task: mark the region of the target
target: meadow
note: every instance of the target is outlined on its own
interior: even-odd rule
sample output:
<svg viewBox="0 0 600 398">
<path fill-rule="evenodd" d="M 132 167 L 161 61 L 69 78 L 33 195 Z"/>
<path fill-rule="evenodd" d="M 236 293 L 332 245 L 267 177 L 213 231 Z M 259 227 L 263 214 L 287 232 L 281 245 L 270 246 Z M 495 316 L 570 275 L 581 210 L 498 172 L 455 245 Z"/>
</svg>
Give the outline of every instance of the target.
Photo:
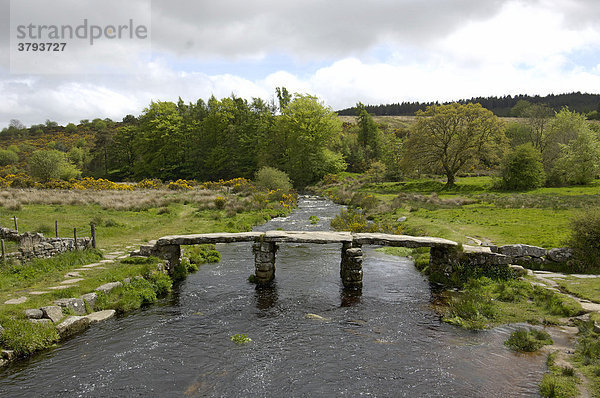
<svg viewBox="0 0 600 398">
<path fill-rule="evenodd" d="M 335 201 L 361 207 L 370 219 L 377 222 L 397 224 L 406 234 L 442 237 L 470 245 L 479 241 L 498 245 L 522 243 L 548 248 L 564 246 L 569 236 L 571 219 L 583 210 L 598 205 L 600 197 L 600 179 L 589 186 L 541 188 L 523 192 L 508 192 L 495 189 L 495 179 L 489 176 L 473 177 L 459 177 L 454 187 L 448 189 L 442 179 L 426 178 L 395 182 L 370 182 L 362 175 L 345 173 L 334 178 L 326 179 L 314 189 Z"/>
</svg>

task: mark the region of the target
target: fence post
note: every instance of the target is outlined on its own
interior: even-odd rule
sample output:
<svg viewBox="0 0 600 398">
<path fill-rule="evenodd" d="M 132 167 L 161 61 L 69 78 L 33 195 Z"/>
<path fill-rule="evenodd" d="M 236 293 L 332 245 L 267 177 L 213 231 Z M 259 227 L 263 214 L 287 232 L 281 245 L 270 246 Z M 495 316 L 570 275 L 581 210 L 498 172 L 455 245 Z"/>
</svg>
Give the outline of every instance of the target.
<svg viewBox="0 0 600 398">
<path fill-rule="evenodd" d="M 74 228 L 74 247 L 76 251 L 78 249 L 77 236 L 77 230 L 78 229 Z"/>
<path fill-rule="evenodd" d="M 93 222 L 90 224 L 91 228 L 91 240 L 92 248 L 96 249 L 96 236 L 95 225 Z"/>
<path fill-rule="evenodd" d="M 59 237 L 58 230 L 58 222 L 59 221 L 55 220 L 55 237 L 57 238 Z"/>
<path fill-rule="evenodd" d="M 15 232 L 16 230 L 18 234 L 18 228 L 17 217 L 15 216 L 13 216 L 14 224 L 15 228 Z"/>
<path fill-rule="evenodd" d="M 1 239 L 0 242 L 1 246 L 2 260 L 5 261 L 5 244 L 4 239 Z"/>
</svg>

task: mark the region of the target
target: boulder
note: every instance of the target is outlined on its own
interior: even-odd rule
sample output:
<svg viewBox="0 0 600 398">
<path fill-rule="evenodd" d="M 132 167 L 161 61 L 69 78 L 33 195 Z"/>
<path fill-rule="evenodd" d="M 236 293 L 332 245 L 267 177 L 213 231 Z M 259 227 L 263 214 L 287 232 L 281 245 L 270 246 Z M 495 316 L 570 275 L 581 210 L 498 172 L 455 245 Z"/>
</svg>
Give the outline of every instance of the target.
<svg viewBox="0 0 600 398">
<path fill-rule="evenodd" d="M 39 309 L 26 309 L 25 312 L 26 317 L 30 319 L 41 319 L 43 316 L 43 312 Z"/>
<path fill-rule="evenodd" d="M 1 350 L 0 353 L 0 357 L 7 360 L 13 360 L 15 357 L 14 351 L 12 350 Z"/>
<path fill-rule="evenodd" d="M 554 248 L 549 250 L 547 256 L 551 261 L 558 262 L 565 262 L 569 260 L 573 255 L 573 251 L 569 248 Z"/>
<path fill-rule="evenodd" d="M 54 301 L 54 304 L 58 305 L 58 306 L 72 310 L 75 314 L 82 315 L 86 314 L 85 304 L 83 300 L 79 298 L 64 298 L 66 299 L 61 299 Z"/>
<path fill-rule="evenodd" d="M 525 257 L 523 256 L 537 257 L 539 258 L 544 256 L 547 254 L 547 250 L 543 248 L 535 246 L 520 244 L 515 244 L 513 245 L 508 245 L 502 246 L 498 248 L 498 253 L 508 256 L 513 257 Z"/>
<path fill-rule="evenodd" d="M 88 293 L 83 295 L 82 294 L 81 298 L 84 302 L 88 304 L 92 311 L 94 310 L 97 297 L 97 293 Z"/>
<path fill-rule="evenodd" d="M 85 316 L 69 316 L 62 322 L 56 326 L 56 328 L 61 338 L 64 338 L 80 332 L 88 328 L 90 324 L 90 319 Z"/>
<path fill-rule="evenodd" d="M 100 291 L 106 293 L 110 292 L 113 289 L 117 287 L 122 286 L 122 282 L 110 282 L 112 283 L 107 283 L 102 285 L 95 289 L 96 291 Z"/>
<path fill-rule="evenodd" d="M 58 306 L 45 306 L 47 307 L 42 307 L 41 310 L 43 313 L 43 317 L 49 319 L 53 322 L 56 323 L 60 321 L 64 316 L 63 311 L 62 313 L 62 308 Z"/>
</svg>

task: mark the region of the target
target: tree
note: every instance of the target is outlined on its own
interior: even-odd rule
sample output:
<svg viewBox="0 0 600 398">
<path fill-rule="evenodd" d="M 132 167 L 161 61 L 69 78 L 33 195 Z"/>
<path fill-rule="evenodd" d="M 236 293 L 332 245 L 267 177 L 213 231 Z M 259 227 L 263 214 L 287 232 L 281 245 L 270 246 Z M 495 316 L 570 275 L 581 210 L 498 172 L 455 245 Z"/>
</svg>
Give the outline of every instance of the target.
<svg viewBox="0 0 600 398">
<path fill-rule="evenodd" d="M 288 173 L 296 187 L 303 187 L 322 178 L 325 174 L 338 172 L 345 169 L 345 163 L 341 155 L 328 149 L 329 145 L 338 138 L 341 131 L 341 123 L 334 112 L 313 96 L 296 94 L 294 98 L 283 110 L 279 122 L 278 131 L 282 138 L 282 169 Z"/>
<path fill-rule="evenodd" d="M 523 111 L 524 116 L 528 118 L 528 124 L 531 128 L 529 140 L 533 145 L 536 148 L 543 154 L 546 148 L 547 142 L 547 127 L 554 113 L 554 112 L 551 108 L 544 104 L 534 104 L 531 105 Z"/>
<path fill-rule="evenodd" d="M 554 163 L 550 177 L 551 183 L 555 185 L 565 185 L 569 184 L 584 185 L 591 183 L 596 177 L 600 169 L 600 144 L 597 138 L 588 128 L 579 132 L 578 136 L 565 145 L 561 145 L 561 152 L 559 157 Z"/>
<path fill-rule="evenodd" d="M 292 99 L 292 95 L 288 91 L 286 87 L 277 87 L 276 89 L 276 93 L 278 98 L 279 104 L 279 110 L 281 111 L 289 104 Z"/>
<path fill-rule="evenodd" d="M 377 125 L 374 121 L 372 116 L 368 113 L 363 104 L 359 102 L 356 106 L 357 110 L 357 119 L 359 128 L 358 137 L 358 142 L 363 148 L 366 157 L 366 161 L 369 163 L 376 161 L 381 157 L 382 147 L 382 141 L 381 134 Z"/>
<path fill-rule="evenodd" d="M 563 150 L 571 141 L 576 139 L 582 134 L 586 134 L 589 130 L 589 125 L 584 116 L 576 112 L 571 111 L 566 106 L 553 117 L 548 124 L 547 133 L 545 139 L 545 144 L 542 151 L 542 159 L 546 171 L 549 175 L 551 173 L 556 161 L 561 157 Z"/>
<path fill-rule="evenodd" d="M 545 181 L 545 174 L 543 166 L 541 162 L 541 153 L 530 143 L 518 146 L 515 150 L 506 156 L 503 162 L 501 174 L 502 176 L 502 188 L 509 190 L 523 190 L 541 187 Z"/>
<path fill-rule="evenodd" d="M 490 111 L 484 108 L 479 104 L 454 104 L 429 106 L 426 110 L 417 112 L 418 120 L 404 146 L 404 155 L 403 164 L 404 168 L 435 171 L 441 171 L 447 178 L 447 187 L 453 186 L 455 182 L 455 174 L 483 161 L 492 163 L 498 160 L 503 152 L 506 145 L 506 139 L 503 122 Z"/>
</svg>

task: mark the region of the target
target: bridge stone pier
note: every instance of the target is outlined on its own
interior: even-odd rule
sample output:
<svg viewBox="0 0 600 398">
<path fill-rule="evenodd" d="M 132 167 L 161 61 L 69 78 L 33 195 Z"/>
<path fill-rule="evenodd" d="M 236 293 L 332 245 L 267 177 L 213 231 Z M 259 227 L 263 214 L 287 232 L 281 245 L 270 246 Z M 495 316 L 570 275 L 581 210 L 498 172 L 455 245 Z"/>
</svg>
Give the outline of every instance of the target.
<svg viewBox="0 0 600 398">
<path fill-rule="evenodd" d="M 363 245 L 372 245 L 413 248 L 430 247 L 430 266 L 440 268 L 447 273 L 459 258 L 456 242 L 440 238 L 372 233 L 331 232 L 313 231 L 268 231 L 266 232 L 218 233 L 166 236 L 141 247 L 139 251 L 133 252 L 131 255 L 156 256 L 165 260 L 171 273 L 180 263 L 181 245 L 209 244 L 239 242 L 252 242 L 255 265 L 255 280 L 260 285 L 269 284 L 275 277 L 277 249 L 281 243 L 342 244 L 341 255 L 340 274 L 344 287 L 351 289 L 361 289 L 363 278 Z M 509 263 L 510 257 L 490 252 L 487 247 L 485 253 L 480 249 L 468 255 L 476 256 L 469 262 L 478 261 L 496 265 Z M 461 261 L 467 257 L 461 254 Z"/>
</svg>

